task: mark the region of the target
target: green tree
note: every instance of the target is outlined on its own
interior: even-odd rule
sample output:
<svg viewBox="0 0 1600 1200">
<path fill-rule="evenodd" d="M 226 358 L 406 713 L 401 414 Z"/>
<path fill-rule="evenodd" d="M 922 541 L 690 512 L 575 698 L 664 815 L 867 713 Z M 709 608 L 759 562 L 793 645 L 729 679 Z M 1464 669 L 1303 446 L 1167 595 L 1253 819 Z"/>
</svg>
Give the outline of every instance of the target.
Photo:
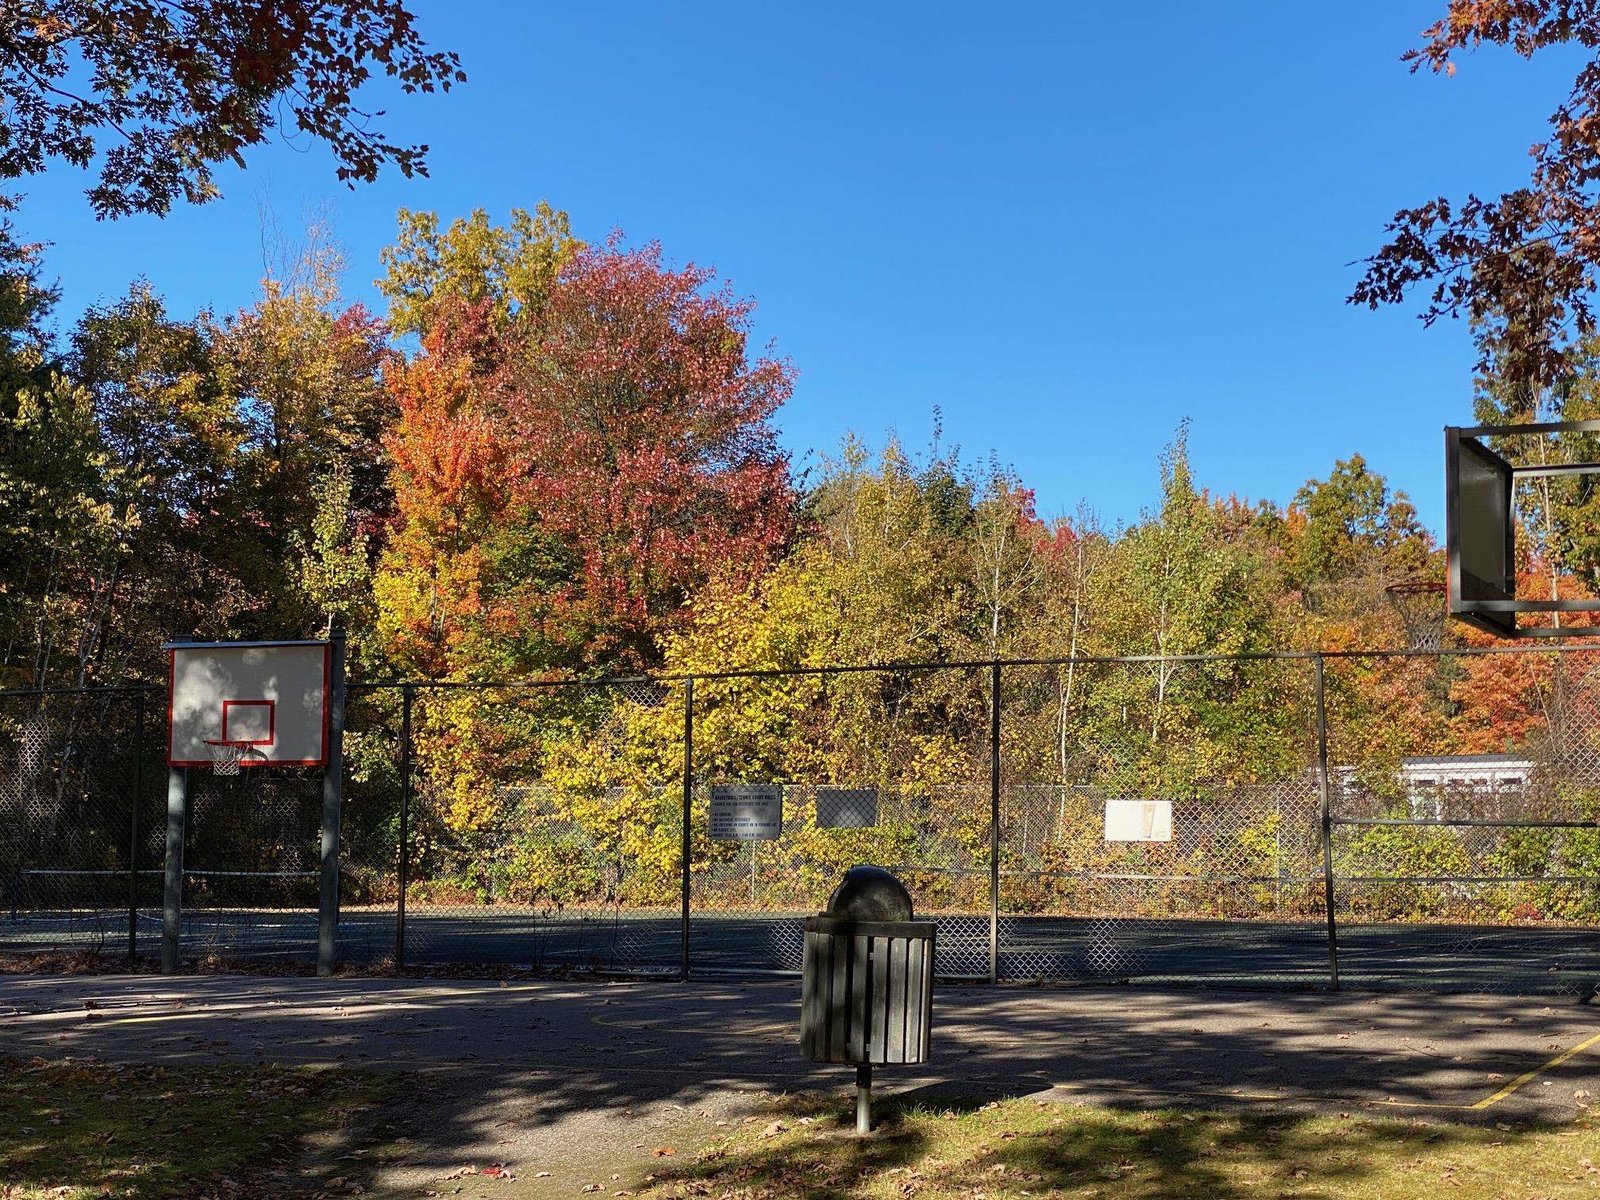
<svg viewBox="0 0 1600 1200">
<path fill-rule="evenodd" d="M 244 493 L 237 467 L 248 433 L 220 360 L 209 315 L 187 321 L 174 319 L 148 284 L 138 283 L 120 301 L 88 310 L 72 334 L 71 372 L 92 395 L 97 425 L 115 464 L 118 490 L 131 524 L 117 634 L 129 662 L 156 662 L 159 642 L 175 634 L 199 633 L 221 637 L 240 630 L 240 615 L 261 606 L 264 568 L 251 498 Z"/>
<path fill-rule="evenodd" d="M 1111 772 L 1121 787 L 1164 788 L 1163 794 L 1198 786 L 1202 780 L 1240 777 L 1278 769 L 1295 759 L 1296 706 L 1277 693 L 1283 674 L 1275 667 L 1226 658 L 1186 663 L 1179 656 L 1234 656 L 1279 648 L 1281 635 L 1261 560 L 1250 543 L 1231 539 L 1221 506 L 1196 489 L 1188 461 L 1185 427 L 1161 458 L 1162 505 L 1117 540 L 1096 585 L 1097 644 L 1105 654 L 1158 656 L 1148 664 L 1113 664 L 1094 673 L 1084 688 L 1086 740 L 1095 773 Z"/>
<path fill-rule="evenodd" d="M 1290 585 L 1303 591 L 1311 608 L 1347 614 L 1379 605 L 1384 585 L 1428 573 L 1432 545 L 1405 493 L 1392 492 L 1385 477 L 1371 470 L 1360 454 L 1338 462 L 1326 480 L 1310 480 L 1296 493 L 1291 510 L 1294 519 L 1287 566 Z"/>
<path fill-rule="evenodd" d="M 347 462 L 335 462 L 318 482 L 314 492 L 317 501 L 308 538 L 295 530 L 290 536 L 291 551 L 298 562 L 298 581 L 310 608 L 324 618 L 323 634 L 331 633 L 334 624 L 364 629 L 370 624 L 372 565 L 370 539 L 353 519 L 351 468 Z"/>
<path fill-rule="evenodd" d="M 522 311 L 537 313 L 561 269 L 583 245 L 570 234 L 568 215 L 541 201 L 532 213 L 514 207 L 507 226 L 494 225 L 485 210 L 478 209 L 441 230 L 438 214 L 400 209 L 397 242 L 380 252 L 386 272 L 375 284 L 389 302 L 388 322 L 396 334 L 420 335 L 439 321 L 441 312 L 459 305 L 486 305 L 496 323 L 503 324 Z"/>
<path fill-rule="evenodd" d="M 103 673 L 112 622 L 118 613 L 120 552 L 135 522 L 119 500 L 113 461 L 99 433 L 90 393 L 58 375 L 46 386 L 25 386 L 14 393 L 9 412 L 0 413 L 0 542 L 7 547 L 0 579 L 1 682 L 11 687 L 40 687 L 61 682 L 82 684 Z"/>
<path fill-rule="evenodd" d="M 1563 574 L 1576 575 L 1590 591 L 1600 590 L 1600 477 L 1583 474 L 1536 478 L 1517 487 L 1514 497 L 1520 544 L 1525 551 L 1522 566 L 1536 570 L 1548 590 L 1543 598 L 1556 598 Z M 1567 353 L 1571 370 L 1554 386 L 1518 376 L 1507 368 L 1504 339 L 1489 338 L 1487 368 L 1477 377 L 1474 405 L 1476 419 L 1487 424 L 1511 424 L 1589 420 L 1600 416 L 1600 336 L 1588 335 L 1574 339 Z M 1600 452 L 1600 434 L 1578 433 L 1558 435 L 1520 435 L 1495 439 L 1492 447 L 1515 462 L 1543 465 L 1595 461 Z"/>
<path fill-rule="evenodd" d="M 46 385 L 53 365 L 50 340 L 45 324 L 57 301 L 59 290 L 42 282 L 42 244 L 20 242 L 12 225 L 3 215 L 6 205 L 0 200 L 0 414 L 14 415 L 17 391 L 29 385 Z"/>
</svg>

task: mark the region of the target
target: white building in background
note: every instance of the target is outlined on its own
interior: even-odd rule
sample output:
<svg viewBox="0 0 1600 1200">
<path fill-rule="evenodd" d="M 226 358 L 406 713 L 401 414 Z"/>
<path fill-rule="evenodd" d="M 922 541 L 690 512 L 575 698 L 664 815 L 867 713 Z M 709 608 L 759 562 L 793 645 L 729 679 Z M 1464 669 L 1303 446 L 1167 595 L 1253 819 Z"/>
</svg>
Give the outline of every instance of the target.
<svg viewBox="0 0 1600 1200">
<path fill-rule="evenodd" d="M 1440 819 L 1449 816 L 1490 816 L 1497 801 L 1523 801 L 1536 768 L 1533 760 L 1509 754 L 1410 756 L 1401 760 L 1398 775 L 1413 818 Z M 1335 786 L 1348 796 L 1359 790 L 1355 767 L 1344 766 L 1334 768 Z M 1470 814 L 1460 811 L 1470 806 Z"/>
<path fill-rule="evenodd" d="M 1519 811 L 1534 770 L 1534 763 L 1526 758 L 1505 754 L 1427 756 L 1401 759 L 1400 775 L 1413 817 L 1438 819 L 1448 816 L 1470 816 L 1486 817 L 1498 815 L 1496 801 L 1515 801 Z M 1471 813 L 1460 811 L 1469 805 Z"/>
</svg>

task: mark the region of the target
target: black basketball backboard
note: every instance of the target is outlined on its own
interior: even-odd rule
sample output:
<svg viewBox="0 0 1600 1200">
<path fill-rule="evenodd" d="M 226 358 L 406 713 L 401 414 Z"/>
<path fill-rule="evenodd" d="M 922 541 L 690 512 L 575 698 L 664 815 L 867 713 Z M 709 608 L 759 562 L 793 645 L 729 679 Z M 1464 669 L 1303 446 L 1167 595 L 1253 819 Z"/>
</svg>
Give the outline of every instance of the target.
<svg viewBox="0 0 1600 1200">
<path fill-rule="evenodd" d="M 1554 625 L 1518 626 L 1519 613 L 1600 612 L 1600 599 L 1519 598 L 1516 589 L 1517 546 L 1513 509 L 1516 481 L 1529 478 L 1600 474 L 1600 461 L 1548 461 L 1532 464 L 1514 464 L 1489 447 L 1482 439 L 1600 432 L 1600 420 L 1457 428 L 1446 428 L 1446 545 L 1448 557 L 1448 613 L 1495 636 L 1507 638 L 1593 636 L 1600 630 L 1590 625 Z"/>
<path fill-rule="evenodd" d="M 1515 598 L 1515 550 L 1512 517 L 1513 467 L 1464 429 L 1446 429 L 1446 534 L 1450 612 L 1476 626 L 1500 637 L 1516 637 L 1516 613 L 1487 611 L 1475 607 L 1482 602 L 1512 602 Z"/>
</svg>

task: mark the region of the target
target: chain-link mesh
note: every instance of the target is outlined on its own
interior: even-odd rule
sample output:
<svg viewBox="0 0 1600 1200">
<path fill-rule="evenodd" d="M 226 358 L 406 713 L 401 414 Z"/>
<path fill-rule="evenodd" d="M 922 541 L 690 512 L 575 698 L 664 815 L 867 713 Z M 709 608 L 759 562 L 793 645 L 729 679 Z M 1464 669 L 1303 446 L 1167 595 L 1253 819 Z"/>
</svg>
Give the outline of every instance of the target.
<svg viewBox="0 0 1600 1200">
<path fill-rule="evenodd" d="M 322 786 L 319 771 L 295 768 L 245 768 L 238 776 L 219 775 L 207 768 L 188 768 L 180 946 L 184 957 L 235 959 L 263 958 L 315 962 L 317 947 Z M 160 907 L 151 915 L 159 927 Z"/>
<path fill-rule="evenodd" d="M 800 970 L 803 919 L 821 910 L 847 868 L 862 863 L 881 865 L 899 874 L 915 897 L 918 917 L 937 922 L 937 971 L 947 977 L 987 977 L 989 953 L 988 671 L 959 668 L 787 675 L 697 681 L 695 688 L 691 961 L 694 969 Z M 720 784 L 769 783 L 783 786 L 782 832 L 774 841 L 712 841 L 709 831 L 712 790 Z M 853 814 L 841 828 L 843 803 Z"/>
<path fill-rule="evenodd" d="M 1589 994 L 1600 984 L 1600 946 L 1593 935 L 1600 902 L 1600 653 L 1588 649 L 1499 655 L 1452 654 L 1334 660 L 1328 664 L 1332 833 L 1341 980 L 1350 987 L 1391 986 Z"/>
<path fill-rule="evenodd" d="M 1005 664 L 1001 671 L 1001 775 L 991 777 L 992 668 L 874 669 L 695 680 L 691 751 L 684 682 L 355 687 L 347 706 L 338 939 L 341 960 L 370 963 L 403 953 L 407 964 L 487 963 L 622 972 L 677 972 L 684 964 L 683 772 L 691 770 L 689 969 L 797 971 L 802 918 L 820 909 L 847 867 L 867 861 L 894 869 L 938 926 L 940 975 L 984 979 L 991 970 L 990 899 L 999 978 L 1307 986 L 1330 983 L 1314 660 L 1291 658 Z M 1330 852 L 1341 984 L 1592 993 L 1600 966 L 1600 650 L 1329 656 L 1325 659 Z M 156 689 L 0 694 L 0 949 L 155 953 L 159 945 L 165 828 L 164 705 Z M 236 779 L 190 770 L 181 946 L 187 958 L 315 957 L 322 776 L 314 770 L 248 768 Z M 782 833 L 766 842 L 713 841 L 709 825 L 713 789 L 741 782 L 783 786 Z M 1170 841 L 1108 841 L 1104 815 L 1108 800 L 1170 800 Z M 999 782 L 999 890 L 991 896 L 991 789 Z"/>
<path fill-rule="evenodd" d="M 127 689 L 0 694 L 0 951 L 72 950 L 121 955 L 156 951 L 158 932 L 139 920 L 140 906 L 159 900 L 163 845 L 158 738 L 162 713 L 158 694 Z"/>
<path fill-rule="evenodd" d="M 1001 975 L 1006 978 L 1143 981 L 1306 986 L 1326 981 L 1328 962 L 1323 913 L 1312 664 L 1296 659 L 1090 663 L 1005 668 L 1004 754 Z M 1161 800 L 1171 803 L 1170 841 L 1109 841 L 1104 834 L 1107 801 Z"/>
<path fill-rule="evenodd" d="M 338 919 L 338 954 L 340 961 L 357 964 L 392 962 L 397 954 L 402 795 L 404 696 L 400 689 L 353 689 L 348 693 L 343 743 L 344 771 L 340 833 L 340 899 Z"/>
<path fill-rule="evenodd" d="M 406 961 L 419 963 L 484 962 L 626 971 L 677 970 L 681 961 L 680 845 L 683 714 L 683 685 L 640 681 L 541 688 L 473 687 L 418 691 L 412 712 L 413 787 L 407 846 Z"/>
</svg>

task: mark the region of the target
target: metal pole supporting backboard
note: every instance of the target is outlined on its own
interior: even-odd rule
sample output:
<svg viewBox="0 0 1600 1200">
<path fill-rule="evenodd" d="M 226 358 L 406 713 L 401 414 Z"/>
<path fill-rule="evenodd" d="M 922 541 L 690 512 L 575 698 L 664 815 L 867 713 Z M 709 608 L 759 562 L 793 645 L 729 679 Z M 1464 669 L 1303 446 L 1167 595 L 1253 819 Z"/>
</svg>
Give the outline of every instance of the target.
<svg viewBox="0 0 1600 1200">
<path fill-rule="evenodd" d="M 693 741 L 693 676 L 684 680 L 682 801 L 680 860 L 681 872 L 681 956 L 680 975 L 683 980 L 689 979 L 690 966 L 691 845 L 692 841 Z"/>
<path fill-rule="evenodd" d="M 128 958 L 131 963 L 137 958 L 138 890 L 140 828 L 139 819 L 143 795 L 146 742 L 146 699 L 141 691 L 135 697 L 136 712 L 135 727 L 136 731 L 134 780 L 130 814 L 130 843 L 128 865 Z"/>
<path fill-rule="evenodd" d="M 161 964 L 162 974 L 175 974 L 180 963 L 181 910 L 187 781 L 187 768 L 171 767 L 168 771 L 166 836 Z"/>
<path fill-rule="evenodd" d="M 411 801 L 413 756 L 411 726 L 415 689 L 409 685 L 401 689 L 402 704 L 401 721 L 400 774 L 401 794 L 398 857 L 398 886 L 394 962 L 398 969 L 405 966 L 405 950 L 406 896 L 409 880 L 409 817 Z"/>
<path fill-rule="evenodd" d="M 342 741 L 345 718 L 345 634 L 341 628 L 332 632 L 331 664 L 328 695 L 325 699 L 328 712 L 328 755 L 322 782 L 322 814 L 317 972 L 319 976 L 331 975 L 337 963 L 337 933 L 340 881 L 340 836 L 342 781 Z"/>
</svg>

